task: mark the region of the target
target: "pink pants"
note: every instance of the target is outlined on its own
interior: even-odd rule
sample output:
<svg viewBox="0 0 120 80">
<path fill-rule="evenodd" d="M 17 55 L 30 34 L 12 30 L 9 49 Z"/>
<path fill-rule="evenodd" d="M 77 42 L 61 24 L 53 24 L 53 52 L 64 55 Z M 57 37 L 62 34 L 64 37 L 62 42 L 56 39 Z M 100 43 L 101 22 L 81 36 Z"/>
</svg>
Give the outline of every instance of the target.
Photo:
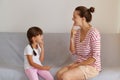
<svg viewBox="0 0 120 80">
<path fill-rule="evenodd" d="M 39 75 L 46 80 L 54 80 L 53 76 L 51 75 L 49 71 L 45 70 L 40 70 L 33 68 L 29 68 L 31 69 L 26 69 L 25 72 L 26 74 L 29 79 L 30 80 L 39 80 L 38 75 Z"/>
</svg>

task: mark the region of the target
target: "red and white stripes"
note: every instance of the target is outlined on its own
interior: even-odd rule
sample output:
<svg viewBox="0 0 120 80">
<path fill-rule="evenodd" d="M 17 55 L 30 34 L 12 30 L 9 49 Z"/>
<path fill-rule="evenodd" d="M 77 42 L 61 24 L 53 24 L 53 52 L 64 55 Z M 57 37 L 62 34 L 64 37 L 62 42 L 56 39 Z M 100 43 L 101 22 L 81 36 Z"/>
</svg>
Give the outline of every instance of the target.
<svg viewBox="0 0 120 80">
<path fill-rule="evenodd" d="M 97 29 L 93 27 L 91 27 L 91 29 L 87 32 L 86 36 L 82 42 L 80 42 L 80 29 L 78 30 L 76 35 L 75 36 L 75 47 L 76 61 L 81 62 L 92 56 L 92 57 L 96 59 L 95 63 L 91 65 L 95 67 L 100 71 L 101 70 L 101 66 L 100 53 L 100 35 Z"/>
</svg>

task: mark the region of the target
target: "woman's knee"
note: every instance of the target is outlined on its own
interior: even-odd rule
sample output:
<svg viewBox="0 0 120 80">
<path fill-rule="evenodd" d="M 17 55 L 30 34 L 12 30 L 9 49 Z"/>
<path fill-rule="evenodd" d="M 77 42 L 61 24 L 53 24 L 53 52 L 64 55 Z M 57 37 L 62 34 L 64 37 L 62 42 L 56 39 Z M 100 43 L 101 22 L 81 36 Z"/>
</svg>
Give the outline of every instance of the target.
<svg viewBox="0 0 120 80">
<path fill-rule="evenodd" d="M 66 72 L 62 75 L 62 79 L 65 80 L 86 80 L 85 78 L 85 74 L 84 76 L 83 72 L 79 71 L 80 72 L 76 72 L 75 70 L 70 71 L 72 70 Z M 73 75 L 73 73 L 74 73 L 74 74 Z"/>
<path fill-rule="evenodd" d="M 61 71 L 59 71 L 61 70 L 57 71 L 56 75 L 57 77 L 61 75 Z"/>
<path fill-rule="evenodd" d="M 62 75 L 66 70 L 67 72 L 67 67 L 63 67 L 65 68 L 62 68 L 58 71 L 57 71 L 56 75 L 58 76 Z"/>
<path fill-rule="evenodd" d="M 63 74 L 61 78 L 64 80 L 71 80 L 71 75 L 70 77 L 71 74 L 67 72 Z"/>
<path fill-rule="evenodd" d="M 72 74 L 70 73 L 64 73 L 62 76 L 62 80 L 86 80 L 84 76 L 72 76 Z"/>
</svg>

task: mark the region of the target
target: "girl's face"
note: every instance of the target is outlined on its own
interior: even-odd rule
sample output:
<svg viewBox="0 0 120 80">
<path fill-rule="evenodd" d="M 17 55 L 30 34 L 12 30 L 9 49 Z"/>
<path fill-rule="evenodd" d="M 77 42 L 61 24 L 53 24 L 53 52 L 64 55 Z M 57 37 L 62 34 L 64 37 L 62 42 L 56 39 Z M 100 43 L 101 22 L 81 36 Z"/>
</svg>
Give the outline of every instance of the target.
<svg viewBox="0 0 120 80">
<path fill-rule="evenodd" d="M 38 35 L 35 37 L 33 37 L 33 42 L 38 44 L 41 43 L 42 43 L 43 39 L 43 35 Z"/>
<path fill-rule="evenodd" d="M 82 26 L 83 17 L 82 19 L 79 15 L 79 12 L 78 11 L 74 11 L 73 14 L 73 18 L 72 19 L 74 22 L 74 26 Z"/>
</svg>

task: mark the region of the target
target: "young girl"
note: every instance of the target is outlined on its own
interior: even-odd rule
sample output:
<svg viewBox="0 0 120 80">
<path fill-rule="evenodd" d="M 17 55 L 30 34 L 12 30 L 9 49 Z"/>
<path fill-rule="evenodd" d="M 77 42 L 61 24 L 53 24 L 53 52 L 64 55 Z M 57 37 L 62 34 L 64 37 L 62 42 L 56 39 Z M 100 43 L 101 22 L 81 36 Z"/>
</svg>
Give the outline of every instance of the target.
<svg viewBox="0 0 120 80">
<path fill-rule="evenodd" d="M 52 76 L 49 71 L 51 67 L 47 66 L 44 66 L 40 63 L 44 61 L 44 49 L 43 36 L 43 32 L 40 28 L 36 27 L 31 27 L 27 32 L 27 37 L 29 41 L 29 44 L 25 47 L 24 54 L 24 66 L 25 72 L 27 76 L 29 79 L 30 80 L 39 80 L 38 75 L 39 75 L 46 80 L 54 80 Z"/>
</svg>

